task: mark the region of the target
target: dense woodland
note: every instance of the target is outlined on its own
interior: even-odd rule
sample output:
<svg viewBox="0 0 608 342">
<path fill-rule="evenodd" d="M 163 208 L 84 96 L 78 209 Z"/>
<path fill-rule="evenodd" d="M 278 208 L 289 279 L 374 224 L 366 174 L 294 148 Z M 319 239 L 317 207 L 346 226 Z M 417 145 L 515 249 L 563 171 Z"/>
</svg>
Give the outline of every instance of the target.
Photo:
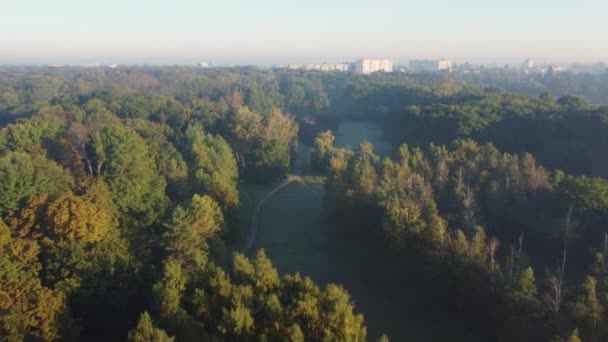
<svg viewBox="0 0 608 342">
<path fill-rule="evenodd" d="M 608 193 L 608 163 L 602 158 L 608 147 L 608 107 L 595 106 L 578 96 L 525 96 L 454 80 L 427 80 L 400 74 L 361 76 L 346 74 L 254 69 L 200 69 L 188 67 L 75 68 L 2 67 L 0 73 L 0 338 L 7 341 L 99 340 L 160 341 L 236 340 L 287 341 L 367 341 L 365 322 L 344 288 L 334 283 L 321 288 L 305 275 L 280 275 L 262 249 L 250 258 L 238 252 L 231 254 L 226 245 L 238 239 L 239 184 L 276 182 L 289 174 L 300 142 L 312 146 L 311 170 L 326 177 L 324 202 L 339 232 L 375 244 L 389 266 L 394 282 L 416 282 L 429 311 L 451 312 L 487 341 L 606 341 L 608 331 Z M 379 123 L 395 147 L 391 158 L 380 159 L 369 142 L 354 150 L 335 147 L 332 131 L 342 120 L 370 120 Z"/>
</svg>

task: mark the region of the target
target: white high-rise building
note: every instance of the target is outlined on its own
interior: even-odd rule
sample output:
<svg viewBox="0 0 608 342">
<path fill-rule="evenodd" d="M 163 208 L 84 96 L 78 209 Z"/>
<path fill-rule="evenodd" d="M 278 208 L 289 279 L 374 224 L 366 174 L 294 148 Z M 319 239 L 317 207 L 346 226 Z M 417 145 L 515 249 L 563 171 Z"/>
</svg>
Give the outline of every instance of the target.
<svg viewBox="0 0 608 342">
<path fill-rule="evenodd" d="M 409 68 L 410 72 L 432 72 L 443 71 L 452 72 L 452 62 L 449 60 L 441 59 L 439 60 L 411 60 L 409 63 Z"/>
<path fill-rule="evenodd" d="M 370 74 L 374 72 L 393 72 L 393 64 L 392 60 L 388 59 L 361 59 L 356 61 L 354 69 L 355 73 L 366 74 Z"/>
</svg>

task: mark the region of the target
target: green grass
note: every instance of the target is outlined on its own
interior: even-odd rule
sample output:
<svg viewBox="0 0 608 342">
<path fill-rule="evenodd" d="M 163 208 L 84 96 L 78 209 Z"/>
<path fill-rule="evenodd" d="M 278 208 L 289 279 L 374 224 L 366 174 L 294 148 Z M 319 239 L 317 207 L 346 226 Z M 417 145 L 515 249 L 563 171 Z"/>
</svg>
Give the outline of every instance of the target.
<svg viewBox="0 0 608 342">
<path fill-rule="evenodd" d="M 373 144 L 376 152 L 381 156 L 387 156 L 391 154 L 392 150 L 392 145 L 386 140 L 382 128 L 377 123 L 370 121 L 342 121 L 334 134 L 336 139 L 335 144 L 338 147 L 344 147 L 354 149 L 358 147 L 362 141 L 367 141 Z"/>
<path fill-rule="evenodd" d="M 466 332 L 454 321 L 444 319 L 434 319 L 424 315 L 423 304 L 413 288 L 408 288 L 408 281 L 396 282 L 384 268 L 385 263 L 380 256 L 381 252 L 363 241 L 345 239 L 332 228 L 323 206 L 322 196 L 323 190 L 322 184 L 310 184 L 314 191 L 299 183 L 294 183 L 287 186 L 266 202 L 260 215 L 261 228 L 250 252 L 252 256 L 257 249 L 264 248 L 280 273 L 298 273 L 311 277 L 318 284 L 322 286 L 329 283 L 340 283 L 349 291 L 358 311 L 364 314 L 368 330 L 369 341 L 374 341 L 383 333 L 387 333 L 391 341 L 459 341 L 458 336 L 466 336 Z"/>
<path fill-rule="evenodd" d="M 241 183 L 239 186 L 239 196 L 240 202 L 237 210 L 238 224 L 234 229 L 235 229 L 233 241 L 228 245 L 229 249 L 236 251 L 241 249 L 246 238 L 253 213 L 258 202 L 260 200 L 282 181 L 278 181 L 273 183 L 260 185 L 256 184 L 251 184 Z"/>
</svg>

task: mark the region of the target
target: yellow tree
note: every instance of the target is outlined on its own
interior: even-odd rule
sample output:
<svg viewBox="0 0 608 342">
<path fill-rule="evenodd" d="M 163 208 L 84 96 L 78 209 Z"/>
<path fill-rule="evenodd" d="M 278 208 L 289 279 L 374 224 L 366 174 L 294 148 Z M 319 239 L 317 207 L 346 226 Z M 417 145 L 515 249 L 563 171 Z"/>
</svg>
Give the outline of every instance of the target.
<svg viewBox="0 0 608 342">
<path fill-rule="evenodd" d="M 48 206 L 47 215 L 48 226 L 51 231 L 51 236 L 70 240 L 79 240 L 91 243 L 98 242 L 108 235 L 113 223 L 113 218 L 111 213 L 108 209 L 98 206 L 87 200 L 68 192 L 61 195 Z"/>
<path fill-rule="evenodd" d="M 41 283 L 37 273 L 40 268 L 37 260 L 39 248 L 35 241 L 18 238 L 12 238 L 8 228 L 0 219 L 0 336 L 9 341 L 30 340 L 56 340 L 59 336 L 59 319 L 65 311 L 64 299 L 62 294 L 45 287 Z"/>
</svg>

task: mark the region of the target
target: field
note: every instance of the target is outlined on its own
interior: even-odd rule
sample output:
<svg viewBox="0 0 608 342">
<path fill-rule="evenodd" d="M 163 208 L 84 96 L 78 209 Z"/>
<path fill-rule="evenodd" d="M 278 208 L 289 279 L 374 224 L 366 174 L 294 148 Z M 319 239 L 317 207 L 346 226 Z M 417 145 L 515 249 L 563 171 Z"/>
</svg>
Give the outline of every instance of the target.
<svg viewBox="0 0 608 342">
<path fill-rule="evenodd" d="M 382 270 L 383 263 L 378 256 L 378 251 L 370 250 L 370 246 L 339 236 L 329 223 L 323 207 L 322 197 L 323 189 L 322 184 L 309 184 L 313 191 L 302 183 L 292 183 L 284 188 L 266 202 L 260 214 L 260 230 L 249 254 L 253 255 L 257 249 L 264 248 L 280 273 L 293 273 L 297 272 L 310 277 L 321 286 L 330 283 L 341 283 L 350 293 L 358 311 L 364 314 L 368 328 L 369 341 L 375 341 L 383 332 L 387 334 L 392 341 L 459 341 L 453 336 L 467 336 L 457 322 L 447 322 L 443 319 L 425 316 L 422 304 L 416 295 L 415 289 L 404 288 L 402 284 L 396 284 L 388 280 L 387 273 Z"/>
<path fill-rule="evenodd" d="M 392 148 L 391 144 L 386 140 L 382 128 L 377 123 L 369 121 L 342 121 L 334 133 L 336 140 L 335 145 L 338 147 L 344 147 L 354 149 L 358 147 L 361 142 L 367 141 L 373 144 L 376 152 L 381 156 L 387 156 L 391 154 Z"/>
<path fill-rule="evenodd" d="M 248 234 L 249 225 L 257 204 L 263 197 L 275 187 L 281 183 L 276 181 L 275 183 L 259 185 L 242 183 L 239 187 L 239 198 L 240 202 L 237 213 L 238 223 L 233 227 L 234 231 L 228 245 L 228 250 L 233 251 L 240 251 L 243 247 Z"/>
</svg>

